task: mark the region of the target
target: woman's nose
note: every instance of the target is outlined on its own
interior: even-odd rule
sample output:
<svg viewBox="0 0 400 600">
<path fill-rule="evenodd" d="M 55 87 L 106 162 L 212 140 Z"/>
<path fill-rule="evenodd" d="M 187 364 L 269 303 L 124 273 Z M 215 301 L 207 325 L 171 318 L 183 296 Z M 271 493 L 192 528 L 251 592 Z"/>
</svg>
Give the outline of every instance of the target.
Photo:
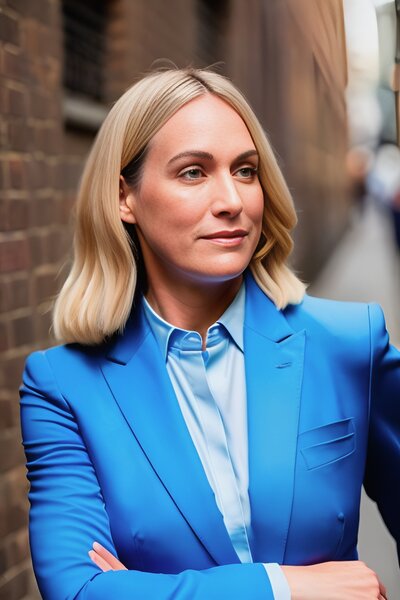
<svg viewBox="0 0 400 600">
<path fill-rule="evenodd" d="M 215 216 L 220 215 L 225 215 L 231 217 L 235 216 L 241 213 L 243 209 L 242 199 L 231 175 L 226 176 L 221 176 L 215 181 L 212 199 L 212 212 Z"/>
</svg>

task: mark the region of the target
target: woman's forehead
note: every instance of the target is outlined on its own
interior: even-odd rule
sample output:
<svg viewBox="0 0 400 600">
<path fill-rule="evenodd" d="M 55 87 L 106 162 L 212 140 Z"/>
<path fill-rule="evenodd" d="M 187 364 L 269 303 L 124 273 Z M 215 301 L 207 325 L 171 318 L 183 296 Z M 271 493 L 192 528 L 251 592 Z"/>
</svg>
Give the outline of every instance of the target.
<svg viewBox="0 0 400 600">
<path fill-rule="evenodd" d="M 210 150 L 215 147 L 228 146 L 239 153 L 255 147 L 253 141 L 245 123 L 240 115 L 226 102 L 217 96 L 207 93 L 190 101 L 175 112 L 166 122 L 153 137 L 149 145 L 149 151 L 158 149 L 163 152 L 182 153 L 189 149 Z"/>
</svg>

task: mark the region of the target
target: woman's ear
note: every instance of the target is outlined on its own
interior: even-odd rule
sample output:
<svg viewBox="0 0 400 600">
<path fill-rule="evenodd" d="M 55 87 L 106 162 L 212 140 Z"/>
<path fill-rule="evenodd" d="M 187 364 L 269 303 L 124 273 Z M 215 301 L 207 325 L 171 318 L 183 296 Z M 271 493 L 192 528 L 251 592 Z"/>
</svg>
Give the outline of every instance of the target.
<svg viewBox="0 0 400 600">
<path fill-rule="evenodd" d="M 125 180 L 121 174 L 119 184 L 119 208 L 120 216 L 121 220 L 127 223 L 134 224 L 136 223 L 134 212 L 134 206 L 135 194 L 133 190 L 128 185 Z"/>
</svg>

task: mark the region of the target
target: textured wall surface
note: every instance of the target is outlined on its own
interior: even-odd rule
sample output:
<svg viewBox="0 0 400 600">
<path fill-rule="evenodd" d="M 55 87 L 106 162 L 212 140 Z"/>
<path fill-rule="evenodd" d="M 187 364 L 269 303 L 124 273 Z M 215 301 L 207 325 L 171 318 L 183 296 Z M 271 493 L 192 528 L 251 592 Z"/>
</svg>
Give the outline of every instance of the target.
<svg viewBox="0 0 400 600">
<path fill-rule="evenodd" d="M 32 348 L 48 343 L 49 316 L 47 312 L 49 296 L 56 291 L 55 277 L 65 250 L 67 212 L 64 201 L 61 148 L 62 128 L 60 105 L 61 47 L 58 4 L 52 0 L 0 2 L 0 133 L 1 147 L 0 180 L 0 462 L 0 599 L 36 598 L 31 571 L 27 531 L 27 510 L 25 470 L 19 430 L 17 393 L 25 356 Z"/>
</svg>

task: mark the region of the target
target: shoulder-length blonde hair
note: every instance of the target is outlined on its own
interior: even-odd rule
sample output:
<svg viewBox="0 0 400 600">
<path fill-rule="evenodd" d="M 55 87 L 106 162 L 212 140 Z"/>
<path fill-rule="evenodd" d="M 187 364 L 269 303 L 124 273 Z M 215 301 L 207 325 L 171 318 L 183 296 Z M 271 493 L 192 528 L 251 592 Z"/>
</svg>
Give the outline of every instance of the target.
<svg viewBox="0 0 400 600">
<path fill-rule="evenodd" d="M 132 172 L 132 166 L 140 170 L 147 146 L 154 135 L 179 108 L 200 95 L 211 93 L 226 101 L 243 119 L 251 135 L 259 155 L 259 178 L 264 191 L 265 205 L 260 242 L 250 264 L 250 268 L 259 286 L 273 301 L 278 308 L 284 308 L 287 304 L 300 302 L 304 294 L 304 285 L 285 264 L 294 244 L 290 234 L 297 221 L 291 196 L 262 127 L 242 94 L 224 77 L 208 70 L 186 68 L 164 70 L 147 75 L 126 91 L 113 107 L 99 131 L 85 166 L 78 195 L 74 244 L 74 259 L 70 273 L 55 302 L 53 324 L 56 337 L 65 342 L 78 342 L 84 344 L 97 344 L 116 332 L 123 330 L 132 308 L 140 262 L 130 234 L 121 221 L 119 214 L 119 183 L 121 173 Z"/>
</svg>

